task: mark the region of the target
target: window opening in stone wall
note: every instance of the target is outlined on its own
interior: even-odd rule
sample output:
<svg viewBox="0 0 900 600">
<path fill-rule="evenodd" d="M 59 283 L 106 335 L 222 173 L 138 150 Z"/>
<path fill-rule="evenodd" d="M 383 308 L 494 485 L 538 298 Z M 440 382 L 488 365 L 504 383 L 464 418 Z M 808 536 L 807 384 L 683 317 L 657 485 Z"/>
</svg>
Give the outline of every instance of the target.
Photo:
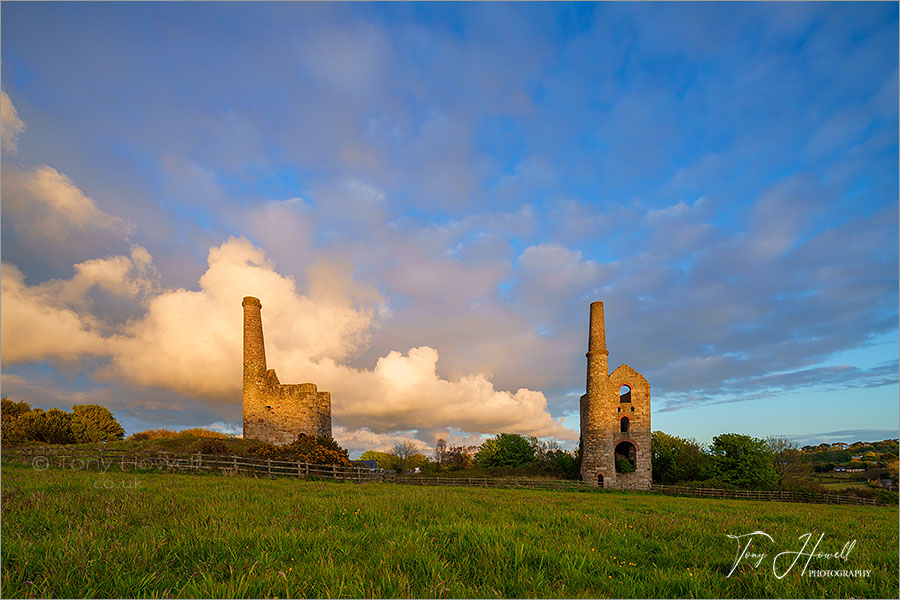
<svg viewBox="0 0 900 600">
<path fill-rule="evenodd" d="M 622 385 L 620 388 L 620 402 L 627 403 L 631 403 L 631 390 L 630 386 L 626 385 Z"/>
<path fill-rule="evenodd" d="M 630 442 L 625 441 L 619 443 L 615 448 L 614 456 L 615 462 L 616 472 L 621 473 L 633 473 L 636 468 L 636 450 L 634 445 Z"/>
<path fill-rule="evenodd" d="M 628 417 L 622 417 L 621 421 L 620 422 L 620 431 L 622 432 L 626 432 L 626 434 L 629 430 L 630 422 Z"/>
</svg>

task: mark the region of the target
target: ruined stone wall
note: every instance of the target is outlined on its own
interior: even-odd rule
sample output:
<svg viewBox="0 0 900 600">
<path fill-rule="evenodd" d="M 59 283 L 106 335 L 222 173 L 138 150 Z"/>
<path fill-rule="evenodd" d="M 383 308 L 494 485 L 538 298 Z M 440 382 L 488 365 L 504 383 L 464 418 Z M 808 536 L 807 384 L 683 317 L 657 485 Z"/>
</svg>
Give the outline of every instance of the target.
<svg viewBox="0 0 900 600">
<path fill-rule="evenodd" d="M 296 440 L 300 433 L 313 436 L 332 438 L 330 392 L 320 392 L 314 383 L 290 384 L 281 384 L 274 370 L 266 367 L 260 300 L 252 297 L 245 297 L 242 303 L 244 310 L 243 423 L 243 436 L 248 439 L 256 439 L 277 445 L 288 444 Z"/>
<path fill-rule="evenodd" d="M 580 400 L 581 430 L 583 450 L 581 474 L 584 482 L 594 485 L 598 484 L 598 476 L 602 475 L 604 487 L 627 489 L 649 489 L 652 477 L 650 447 L 650 384 L 644 377 L 628 365 L 622 365 L 609 375 L 608 370 L 603 304 L 595 301 L 591 306 L 589 340 L 587 358 L 587 392 Z M 615 449 L 622 441 L 634 447 L 635 472 L 631 473 L 616 473 Z M 631 388 L 630 402 L 621 402 L 620 389 L 625 384 Z M 628 432 L 621 432 L 621 417 L 629 418 Z"/>
</svg>

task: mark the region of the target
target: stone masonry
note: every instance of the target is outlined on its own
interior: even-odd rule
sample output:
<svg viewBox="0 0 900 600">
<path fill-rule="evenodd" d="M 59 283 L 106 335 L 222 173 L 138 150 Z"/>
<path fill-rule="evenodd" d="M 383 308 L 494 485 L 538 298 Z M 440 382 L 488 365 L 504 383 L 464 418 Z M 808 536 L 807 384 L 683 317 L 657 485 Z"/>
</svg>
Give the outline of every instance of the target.
<svg viewBox="0 0 900 600">
<path fill-rule="evenodd" d="M 256 439 L 277 445 L 288 444 L 296 440 L 299 434 L 331 438 L 332 434 L 330 393 L 318 391 L 315 383 L 281 384 L 274 369 L 267 369 L 261 315 L 261 302 L 258 298 L 247 296 L 243 300 L 243 437 L 249 439 Z"/>
<path fill-rule="evenodd" d="M 583 481 L 589 484 L 621 489 L 649 489 L 651 482 L 650 384 L 641 374 L 624 364 L 608 374 L 608 352 L 606 345 L 603 302 L 593 302 L 590 306 L 590 327 L 587 357 L 587 369 L 586 394 L 580 398 L 581 435 L 583 451 L 581 473 Z M 616 462 L 617 455 L 631 464 L 634 472 L 619 472 Z"/>
</svg>

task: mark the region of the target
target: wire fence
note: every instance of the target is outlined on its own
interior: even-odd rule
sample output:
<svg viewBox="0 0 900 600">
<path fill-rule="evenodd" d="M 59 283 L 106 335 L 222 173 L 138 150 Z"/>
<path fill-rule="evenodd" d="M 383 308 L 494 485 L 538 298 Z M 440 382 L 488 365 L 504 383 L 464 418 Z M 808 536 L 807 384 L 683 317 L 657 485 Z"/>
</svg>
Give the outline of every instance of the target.
<svg viewBox="0 0 900 600">
<path fill-rule="evenodd" d="M 316 478 L 361 483 L 380 482 L 424 486 L 458 486 L 492 488 L 537 489 L 572 491 L 609 491 L 577 480 L 509 478 L 477 478 L 407 475 L 360 466 L 322 465 L 303 462 L 246 456 L 194 453 L 142 452 L 130 450 L 94 448 L 38 447 L 17 447 L 12 449 L 4 449 L 0 455 L 3 461 L 29 464 L 40 471 L 49 468 L 107 471 L 157 470 L 163 472 L 199 473 L 203 472 L 221 475 L 236 475 L 274 477 Z M 800 490 L 786 491 L 701 488 L 666 485 L 653 485 L 649 491 L 668 495 L 772 501 L 857 505 L 874 505 L 878 502 L 873 498 Z"/>
</svg>

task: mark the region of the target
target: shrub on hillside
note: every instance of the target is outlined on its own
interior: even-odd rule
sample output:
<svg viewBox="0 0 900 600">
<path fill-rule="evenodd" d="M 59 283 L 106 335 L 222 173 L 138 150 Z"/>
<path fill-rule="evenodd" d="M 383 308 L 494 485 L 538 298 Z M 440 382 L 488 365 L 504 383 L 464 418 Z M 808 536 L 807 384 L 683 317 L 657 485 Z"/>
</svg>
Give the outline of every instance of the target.
<svg viewBox="0 0 900 600">
<path fill-rule="evenodd" d="M 72 409 L 71 426 L 76 442 L 80 443 L 89 442 L 93 443 L 124 439 L 124 430 L 109 410 L 105 407 L 93 404 L 73 405 Z"/>
<path fill-rule="evenodd" d="M 30 404 L 24 401 L 15 402 L 4 396 L 0 402 L 0 419 L 3 425 L 21 415 L 31 410 Z"/>
<path fill-rule="evenodd" d="M 224 454 L 228 452 L 228 447 L 222 439 L 216 438 L 204 438 L 199 445 L 199 452 L 202 454 Z"/>
<path fill-rule="evenodd" d="M 165 429 L 166 428 L 158 428 L 156 429 L 151 429 L 132 434 L 128 439 L 132 441 L 140 441 L 172 438 L 177 436 L 178 432 Z"/>
<path fill-rule="evenodd" d="M 3 442 L 14 444 L 26 442 L 25 432 L 20 421 L 20 417 L 31 410 L 30 405 L 26 402 L 15 402 L 6 397 L 2 397 L 2 406 L 0 406 L 0 421 L 2 421 L 2 425 L 0 425 L 0 436 Z"/>
<path fill-rule="evenodd" d="M 227 434 L 221 432 L 199 428 L 188 428 L 178 432 L 178 435 L 183 436 L 189 436 L 219 439 L 229 439 L 234 437 L 233 435 Z"/>
<path fill-rule="evenodd" d="M 301 433 L 296 441 L 288 445 L 280 446 L 265 444 L 251 449 L 248 454 L 259 457 L 304 462 L 314 464 L 352 466 L 348 452 L 340 447 L 333 439 L 309 436 Z"/>
<path fill-rule="evenodd" d="M 29 404 L 25 402 L 12 402 L 7 398 L 3 398 L 2 440 L 11 443 L 41 442 L 51 444 L 67 444 L 75 442 L 71 426 L 71 414 L 56 408 L 45 411 L 39 408 L 31 409 Z"/>
<path fill-rule="evenodd" d="M 135 433 L 131 435 L 128 439 L 134 441 L 138 441 L 162 439 L 169 439 L 179 437 L 196 437 L 220 439 L 230 439 L 235 436 L 219 432 L 200 428 L 190 428 L 178 431 L 170 430 L 163 428 L 157 428 Z"/>
<path fill-rule="evenodd" d="M 71 414 L 56 408 L 52 408 L 44 413 L 41 435 L 43 441 L 50 444 L 70 444 L 75 442 L 75 439 L 72 427 L 72 416 Z"/>
</svg>

